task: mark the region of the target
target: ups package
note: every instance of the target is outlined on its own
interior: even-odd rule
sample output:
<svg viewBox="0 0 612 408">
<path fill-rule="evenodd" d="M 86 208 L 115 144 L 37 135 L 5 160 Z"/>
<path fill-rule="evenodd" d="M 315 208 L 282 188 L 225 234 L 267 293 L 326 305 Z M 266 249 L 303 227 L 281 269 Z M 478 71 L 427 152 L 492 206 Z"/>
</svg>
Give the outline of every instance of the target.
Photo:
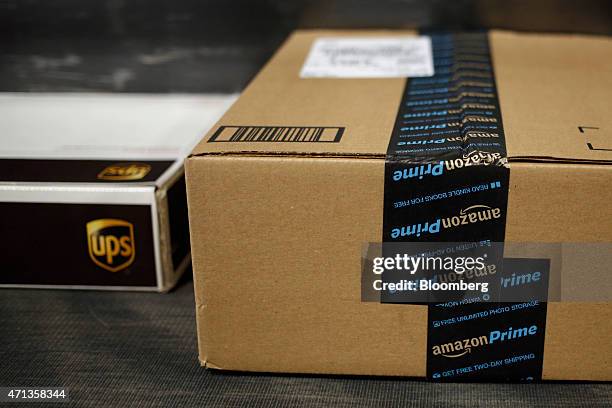
<svg viewBox="0 0 612 408">
<path fill-rule="evenodd" d="M 612 232 L 612 116 L 612 40 L 604 37 L 518 33 L 509 32 L 425 34 L 403 31 L 298 31 L 292 35 L 232 106 L 185 161 L 201 365 L 213 369 L 272 372 L 412 376 L 454 381 L 612 380 L 612 315 L 610 271 Z M 543 273 L 558 295 L 531 301 L 462 303 L 392 302 L 368 299 L 368 273 L 364 245 L 431 242 L 500 243 L 504 246 L 502 284 L 504 288 L 542 281 Z M 560 250 L 558 258 L 515 258 L 508 250 L 510 243 L 554 244 Z M 525 265 L 538 269 L 518 274 Z"/>
<path fill-rule="evenodd" d="M 189 235 L 183 161 L 205 128 L 206 115 L 214 116 L 209 125 L 218 119 L 227 102 L 223 97 L 215 101 L 199 97 L 114 96 L 110 95 L 5 94 L 0 97 L 0 194 L 0 225 L 2 250 L 0 287 L 16 287 L 168 291 L 190 264 Z"/>
</svg>

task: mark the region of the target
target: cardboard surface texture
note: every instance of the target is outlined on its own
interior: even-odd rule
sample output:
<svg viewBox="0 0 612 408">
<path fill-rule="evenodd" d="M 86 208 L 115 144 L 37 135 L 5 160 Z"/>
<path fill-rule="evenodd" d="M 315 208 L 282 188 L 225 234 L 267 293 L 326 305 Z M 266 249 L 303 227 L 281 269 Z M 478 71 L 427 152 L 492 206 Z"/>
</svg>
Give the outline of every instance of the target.
<svg viewBox="0 0 612 408">
<path fill-rule="evenodd" d="M 200 357 L 206 367 L 230 370 L 301 373 L 426 376 L 427 306 L 361 302 L 361 254 L 363 243 L 382 241 L 385 157 L 406 81 L 400 78 L 300 78 L 299 73 L 315 38 L 343 36 L 412 36 L 411 31 L 302 31 L 292 35 L 231 108 L 195 148 L 186 163 L 186 168 Z M 612 93 L 612 39 L 597 37 L 490 32 L 489 39 L 507 147 L 510 175 L 505 241 L 511 242 L 612 242 L 612 150 L 610 104 Z M 583 291 L 593 291 L 593 301 L 548 303 L 542 379 L 551 380 L 612 380 L 612 309 L 608 268 L 602 262 L 612 256 L 606 252 L 589 267 L 580 269 L 575 257 L 565 260 L 568 275 L 584 274 Z M 256 126 L 282 128 L 268 132 L 291 132 L 285 128 L 302 128 L 302 140 L 323 140 L 327 142 L 246 141 L 236 129 L 244 126 L 243 136 Z"/>
</svg>

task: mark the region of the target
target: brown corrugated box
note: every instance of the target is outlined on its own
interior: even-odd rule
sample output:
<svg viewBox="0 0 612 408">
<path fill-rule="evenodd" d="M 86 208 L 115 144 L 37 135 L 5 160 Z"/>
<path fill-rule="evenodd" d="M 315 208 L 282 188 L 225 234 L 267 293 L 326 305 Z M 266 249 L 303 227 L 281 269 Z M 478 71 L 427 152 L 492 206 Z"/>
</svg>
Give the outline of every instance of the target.
<svg viewBox="0 0 612 408">
<path fill-rule="evenodd" d="M 383 216 L 385 156 L 406 79 L 303 79 L 298 75 L 313 42 L 318 36 L 382 36 L 413 35 L 405 31 L 305 31 L 294 33 L 196 149 L 186 163 L 200 358 L 205 367 L 231 370 L 304 373 L 422 376 L 426 374 L 427 306 L 365 303 L 360 298 L 361 249 L 365 242 L 380 242 Z M 612 153 L 610 105 L 612 94 L 612 40 L 598 37 L 490 32 L 489 39 L 504 127 L 510 171 L 506 240 L 517 242 L 612 242 Z M 612 380 L 612 304 L 604 302 L 548 303 L 542 379 L 567 380 Z M 243 142 L 207 143 L 224 126 L 298 126 L 345 127 L 340 143 L 271 143 Z M 609 279 L 599 283 L 604 293 L 610 294 Z"/>
</svg>

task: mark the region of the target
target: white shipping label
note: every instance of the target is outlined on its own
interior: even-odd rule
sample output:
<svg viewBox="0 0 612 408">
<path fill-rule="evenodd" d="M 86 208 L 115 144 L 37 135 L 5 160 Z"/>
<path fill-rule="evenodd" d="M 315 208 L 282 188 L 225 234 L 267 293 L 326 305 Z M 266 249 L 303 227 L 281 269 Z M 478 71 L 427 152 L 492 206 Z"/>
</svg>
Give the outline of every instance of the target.
<svg viewBox="0 0 612 408">
<path fill-rule="evenodd" d="M 324 78 L 328 77 L 341 78 L 384 78 L 407 77 L 428 77 L 434 75 L 434 71 L 431 42 L 430 37 L 424 36 L 416 37 L 369 37 L 363 38 L 343 37 L 318 38 L 313 44 L 300 74 L 301 78 Z"/>
</svg>

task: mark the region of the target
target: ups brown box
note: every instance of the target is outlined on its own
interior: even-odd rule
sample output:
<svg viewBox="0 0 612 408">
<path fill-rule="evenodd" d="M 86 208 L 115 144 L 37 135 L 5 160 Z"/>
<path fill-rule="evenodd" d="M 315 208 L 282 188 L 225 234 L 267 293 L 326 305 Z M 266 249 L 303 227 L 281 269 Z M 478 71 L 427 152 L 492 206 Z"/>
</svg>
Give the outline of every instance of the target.
<svg viewBox="0 0 612 408">
<path fill-rule="evenodd" d="M 417 35 L 406 31 L 299 31 L 293 34 L 186 160 L 186 170 L 200 361 L 207 368 L 244 371 L 407 376 L 426 376 L 428 306 L 361 302 L 361 251 L 364 243 L 381 241 L 385 187 L 384 180 L 386 153 L 405 87 L 413 79 L 397 78 L 301 78 L 300 73 L 315 40 L 322 37 L 389 37 Z M 612 42 L 609 38 L 493 31 L 487 33 L 504 130 L 510 174 L 505 240 L 517 242 L 612 242 L 612 150 L 610 104 L 612 96 Z M 544 380 L 612 380 L 612 310 L 609 279 L 600 280 L 591 301 L 548 303 L 542 373 Z M 317 134 L 319 138 L 251 137 L 258 128 L 274 133 L 274 127 Z M 610 266 L 585 263 L 579 273 L 587 280 L 595 274 L 606 277 Z"/>
<path fill-rule="evenodd" d="M 190 251 L 184 171 L 184 160 L 208 125 L 212 125 L 233 100 L 232 95 L 129 95 L 29 93 L 25 94 L 2 93 L 0 98 L 0 242 L 3 252 L 0 268 L 0 289 L 7 288 L 148 291 L 166 292 L 173 288 L 190 264 Z"/>
</svg>

